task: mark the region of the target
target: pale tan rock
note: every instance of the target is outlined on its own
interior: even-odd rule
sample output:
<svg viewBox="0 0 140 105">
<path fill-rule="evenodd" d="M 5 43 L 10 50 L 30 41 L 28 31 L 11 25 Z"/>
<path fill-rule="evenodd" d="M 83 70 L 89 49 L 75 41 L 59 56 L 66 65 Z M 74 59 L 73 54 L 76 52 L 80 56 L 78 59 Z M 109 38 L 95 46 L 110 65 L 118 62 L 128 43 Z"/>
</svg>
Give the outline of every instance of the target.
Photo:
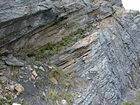
<svg viewBox="0 0 140 105">
<path fill-rule="evenodd" d="M 32 74 L 31 79 L 34 80 L 35 80 L 35 78 Z"/>
<path fill-rule="evenodd" d="M 56 85 L 58 84 L 58 81 L 53 77 L 48 79 Z"/>
<path fill-rule="evenodd" d="M 45 71 L 43 67 L 41 66 L 38 68 L 43 71 Z"/>
<path fill-rule="evenodd" d="M 39 67 L 35 65 L 33 67 L 36 69 Z"/>
<path fill-rule="evenodd" d="M 0 76 L 4 76 L 4 74 L 2 73 L 0 73 Z"/>
<path fill-rule="evenodd" d="M 15 84 L 14 87 L 15 90 L 19 93 L 23 92 L 24 91 L 24 87 L 20 84 Z"/>
<path fill-rule="evenodd" d="M 31 73 L 35 76 L 33 77 L 37 77 L 38 76 L 35 70 Z"/>
<path fill-rule="evenodd" d="M 30 65 L 26 68 L 30 71 L 34 70 L 33 69 Z"/>
<path fill-rule="evenodd" d="M 0 94 L 0 100 L 4 99 L 3 98 L 2 94 L 1 96 Z"/>
<path fill-rule="evenodd" d="M 53 69 L 53 67 L 52 66 L 48 66 L 49 69 Z"/>
</svg>

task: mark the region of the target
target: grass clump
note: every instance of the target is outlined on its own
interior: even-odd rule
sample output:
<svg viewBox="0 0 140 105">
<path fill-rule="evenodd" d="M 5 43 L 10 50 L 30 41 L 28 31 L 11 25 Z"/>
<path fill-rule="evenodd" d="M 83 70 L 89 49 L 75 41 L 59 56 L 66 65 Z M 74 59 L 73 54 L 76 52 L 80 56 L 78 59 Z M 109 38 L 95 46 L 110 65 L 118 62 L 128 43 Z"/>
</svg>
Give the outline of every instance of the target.
<svg viewBox="0 0 140 105">
<path fill-rule="evenodd" d="M 36 94 L 37 98 L 39 99 L 43 99 L 44 97 L 42 93 L 40 92 Z"/>
<path fill-rule="evenodd" d="M 137 105 L 135 102 L 131 101 L 127 101 L 121 104 L 122 105 Z"/>
<path fill-rule="evenodd" d="M 62 101 L 61 103 L 62 100 L 66 100 L 67 104 L 68 105 L 72 105 L 73 101 L 74 103 L 74 98 L 73 97 L 69 92 L 65 91 L 61 91 L 50 89 L 49 89 L 47 94 L 47 98 L 50 104 L 55 105 L 62 105 Z"/>
<path fill-rule="evenodd" d="M 22 105 L 23 105 L 24 101 L 24 98 L 19 98 L 19 103 Z"/>
<path fill-rule="evenodd" d="M 137 99 L 140 100 L 140 90 L 138 90 L 137 95 Z"/>
<path fill-rule="evenodd" d="M 11 73 L 9 77 L 11 78 L 9 79 L 16 80 L 14 79 L 19 79 L 20 74 L 21 70 L 20 72 L 20 67 L 14 66 L 10 66 L 9 70 L 10 70 Z"/>
<path fill-rule="evenodd" d="M 95 0 L 94 2 L 97 3 L 95 2 L 99 2 L 99 0 Z"/>
<path fill-rule="evenodd" d="M 0 105 L 5 105 L 6 104 L 11 105 L 13 96 L 11 94 L 7 93 L 6 93 L 2 99 L 0 101 Z"/>
<path fill-rule="evenodd" d="M 73 87 L 74 83 L 74 80 L 73 82 L 74 78 L 73 77 L 69 75 L 64 73 L 61 69 L 56 69 L 49 71 L 47 75 L 46 75 L 48 79 L 53 78 L 55 78 L 58 82 L 60 86 L 64 89 L 68 90 Z"/>
<path fill-rule="evenodd" d="M 51 43 L 53 42 L 48 42 L 42 49 L 36 52 L 33 52 L 26 55 L 29 57 L 33 57 L 33 56 L 37 58 L 43 58 L 44 56 L 45 51 L 48 51 L 48 54 L 51 55 L 52 55 L 63 48 L 64 47 L 68 45 L 69 43 L 70 45 L 70 43 L 75 36 L 75 40 L 77 41 L 80 37 L 81 36 L 85 34 L 85 29 L 81 28 L 80 28 L 75 31 L 70 31 L 70 33 L 66 36 L 63 37 L 62 40 L 61 40 L 55 44 Z"/>
<path fill-rule="evenodd" d="M 63 80 L 65 76 L 64 75 L 63 71 L 58 69 L 53 69 L 55 70 L 51 70 L 47 75 L 48 78 L 52 78 L 53 77 L 59 81 Z"/>
</svg>

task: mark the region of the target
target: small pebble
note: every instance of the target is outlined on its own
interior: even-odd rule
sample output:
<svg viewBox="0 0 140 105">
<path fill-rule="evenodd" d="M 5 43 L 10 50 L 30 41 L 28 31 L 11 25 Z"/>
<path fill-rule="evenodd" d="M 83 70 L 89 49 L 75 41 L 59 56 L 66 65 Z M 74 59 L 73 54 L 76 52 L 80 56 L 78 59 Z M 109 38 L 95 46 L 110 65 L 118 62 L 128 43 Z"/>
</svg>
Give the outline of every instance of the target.
<svg viewBox="0 0 140 105">
<path fill-rule="evenodd" d="M 0 73 L 0 76 L 4 76 L 4 74 L 2 73 Z"/>
<path fill-rule="evenodd" d="M 41 66 L 38 68 L 43 71 L 45 71 L 43 67 Z"/>
<path fill-rule="evenodd" d="M 39 67 L 35 65 L 33 67 L 36 69 Z"/>
<path fill-rule="evenodd" d="M 37 77 L 38 76 L 35 70 L 31 73 L 35 76 L 33 77 Z"/>
</svg>

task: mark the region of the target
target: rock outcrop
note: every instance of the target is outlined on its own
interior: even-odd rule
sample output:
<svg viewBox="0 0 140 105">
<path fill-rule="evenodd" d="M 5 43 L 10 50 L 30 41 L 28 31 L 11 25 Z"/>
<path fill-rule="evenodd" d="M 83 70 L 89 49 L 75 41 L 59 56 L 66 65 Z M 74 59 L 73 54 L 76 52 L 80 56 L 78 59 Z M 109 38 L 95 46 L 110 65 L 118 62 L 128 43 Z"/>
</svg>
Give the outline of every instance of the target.
<svg viewBox="0 0 140 105">
<path fill-rule="evenodd" d="M 129 89 L 138 88 L 140 87 L 140 43 L 140 17 L 139 12 L 135 11 L 130 11 L 122 15 L 118 15 L 114 14 L 117 9 L 122 5 L 120 0 L 99 0 L 98 2 L 95 0 L 26 0 L 1 0 L 0 3 L 0 77 L 3 76 L 0 79 L 6 88 L 6 84 L 11 85 L 7 78 L 4 77 L 5 74 L 10 75 L 8 71 L 10 68 L 17 69 L 17 73 L 13 76 L 16 77 L 17 76 L 19 82 L 23 84 L 25 93 L 23 93 L 23 97 L 25 97 L 25 101 L 29 102 L 31 100 L 38 104 L 45 105 L 48 103 L 47 96 L 49 82 L 53 82 L 50 87 L 56 86 L 60 90 L 61 85 L 59 81 L 51 75 L 51 76 L 47 74 L 51 72 L 57 67 L 60 68 L 66 73 L 73 75 L 75 80 L 73 83 L 74 86 L 70 89 L 74 97 L 74 101 L 73 105 L 116 105 L 122 101 L 124 101 L 127 96 L 125 95 L 129 93 Z M 12 53 L 26 54 L 41 48 L 49 42 L 55 44 L 68 34 L 68 31 L 71 30 L 75 31 L 79 28 L 85 28 L 89 26 L 89 24 L 93 27 L 88 29 L 96 29 L 93 31 L 87 32 L 84 38 L 80 39 L 75 43 L 67 48 L 60 51 L 53 55 L 48 57 L 52 64 L 56 66 L 51 66 L 41 61 L 37 61 L 37 65 L 34 58 L 32 62 L 22 61 L 23 57 L 19 55 L 15 57 Z M 37 92 L 41 93 L 36 100 L 36 97 Z M 28 92 L 28 88 L 32 88 L 30 92 Z M 2 93 L 0 90 L 0 97 Z M 67 100 L 61 99 L 65 102 Z M 55 101 L 61 101 L 60 99 Z M 31 95 L 35 97 L 32 98 Z M 40 101 L 39 99 L 44 99 Z M 61 97 L 64 98 L 65 96 Z"/>
<path fill-rule="evenodd" d="M 115 10 L 113 9 L 112 5 L 115 5 L 120 6 L 121 4 L 120 0 L 116 1 L 111 0 L 110 2 L 104 1 L 97 2 L 97 3 L 91 0 L 38 0 L 29 0 L 31 1 L 25 0 L 1 0 L 0 3 L 0 48 L 6 48 L 13 52 L 17 52 L 23 54 L 31 52 L 40 48 L 49 42 L 51 42 L 55 43 L 60 40 L 67 33 L 69 29 L 73 29 L 75 30 L 78 28 L 87 26 L 87 24 L 94 22 L 94 21 L 103 19 L 109 16 L 114 13 Z"/>
<path fill-rule="evenodd" d="M 67 73 L 73 73 L 76 77 L 76 79 L 77 89 L 75 87 L 75 99 L 76 97 L 75 104 L 78 105 L 78 104 L 85 105 L 116 105 L 121 101 L 124 99 L 125 93 L 128 89 L 136 88 L 140 87 L 139 81 L 140 81 L 139 77 L 140 75 L 140 65 L 139 61 L 140 57 L 140 47 L 139 49 L 140 43 L 140 24 L 139 26 L 140 20 L 140 16 L 138 12 L 134 11 L 130 11 L 130 12 L 123 15 L 124 16 L 114 18 L 114 21 L 103 29 L 88 36 L 76 43 L 70 48 L 66 50 L 51 57 L 52 62 L 59 67 L 64 71 Z M 87 82 L 81 82 L 81 78 L 82 79 Z M 76 91 L 80 89 L 80 93 L 78 92 Z"/>
</svg>

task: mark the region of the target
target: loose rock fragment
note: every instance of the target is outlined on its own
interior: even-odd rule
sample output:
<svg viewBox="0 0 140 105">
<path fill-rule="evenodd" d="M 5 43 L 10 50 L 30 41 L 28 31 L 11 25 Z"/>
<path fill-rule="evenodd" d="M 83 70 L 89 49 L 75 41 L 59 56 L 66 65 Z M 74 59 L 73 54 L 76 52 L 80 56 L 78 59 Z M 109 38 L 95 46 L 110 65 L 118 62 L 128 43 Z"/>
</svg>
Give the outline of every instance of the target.
<svg viewBox="0 0 140 105">
<path fill-rule="evenodd" d="M 52 82 L 57 85 L 58 83 L 58 81 L 53 77 L 51 78 L 49 78 L 51 82 Z"/>
<path fill-rule="evenodd" d="M 35 65 L 33 67 L 36 69 L 39 67 Z"/>
<path fill-rule="evenodd" d="M 4 76 L 4 74 L 2 73 L 0 73 L 0 76 Z"/>
<path fill-rule="evenodd" d="M 33 69 L 30 65 L 27 67 L 25 68 L 28 69 L 30 71 L 34 70 Z"/>
<path fill-rule="evenodd" d="M 15 90 L 19 93 L 23 92 L 24 90 L 23 86 L 19 84 L 15 84 L 14 87 Z"/>
<path fill-rule="evenodd" d="M 22 105 L 20 104 L 14 103 L 11 105 Z"/>
<path fill-rule="evenodd" d="M 3 98 L 2 94 L 1 96 L 0 94 L 0 100 L 4 99 Z"/>
<path fill-rule="evenodd" d="M 14 91 L 15 87 L 14 85 L 10 85 L 9 88 L 10 91 Z"/>
<path fill-rule="evenodd" d="M 49 69 L 53 69 L 53 67 L 52 66 L 48 66 Z"/>
<path fill-rule="evenodd" d="M 31 79 L 34 80 L 35 80 L 35 78 L 32 74 Z"/>
<path fill-rule="evenodd" d="M 37 77 L 38 76 L 35 70 L 31 73 L 35 76 L 33 77 Z"/>
<path fill-rule="evenodd" d="M 63 99 L 61 101 L 62 105 L 67 105 L 67 101 Z"/>
<path fill-rule="evenodd" d="M 17 66 L 21 67 L 25 65 L 25 63 L 23 61 L 19 60 L 15 57 L 13 55 L 9 55 L 7 60 L 5 62 L 7 65 L 12 66 Z"/>
<path fill-rule="evenodd" d="M 41 66 L 38 68 L 43 71 L 45 71 L 43 67 Z"/>
</svg>

